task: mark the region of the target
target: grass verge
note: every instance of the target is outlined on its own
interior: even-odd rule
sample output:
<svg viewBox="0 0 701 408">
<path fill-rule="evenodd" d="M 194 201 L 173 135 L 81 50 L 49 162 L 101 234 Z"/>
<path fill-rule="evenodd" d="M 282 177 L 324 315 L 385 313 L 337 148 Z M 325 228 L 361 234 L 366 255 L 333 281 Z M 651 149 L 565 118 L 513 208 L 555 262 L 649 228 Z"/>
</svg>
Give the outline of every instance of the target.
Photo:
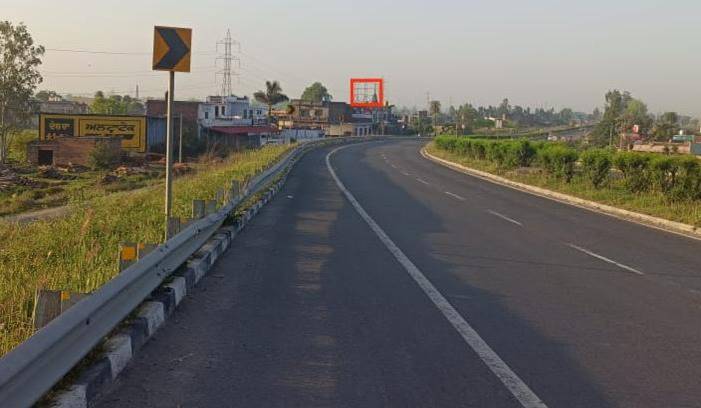
<svg viewBox="0 0 701 408">
<path fill-rule="evenodd" d="M 138 190 L 133 193 L 94 197 L 76 205 L 76 210 L 66 217 L 25 224 L 0 223 L 0 356 L 33 334 L 31 318 L 35 293 L 38 288 L 69 290 L 75 292 L 91 292 L 117 275 L 117 253 L 120 242 L 136 242 L 157 243 L 162 241 L 163 229 L 163 190 L 155 187 Z M 174 216 L 190 217 L 192 199 L 213 199 L 218 189 L 228 187 L 233 179 L 244 181 L 278 159 L 288 150 L 288 146 L 272 146 L 257 150 L 233 154 L 228 160 L 192 175 L 176 179 L 174 186 Z"/>
</svg>

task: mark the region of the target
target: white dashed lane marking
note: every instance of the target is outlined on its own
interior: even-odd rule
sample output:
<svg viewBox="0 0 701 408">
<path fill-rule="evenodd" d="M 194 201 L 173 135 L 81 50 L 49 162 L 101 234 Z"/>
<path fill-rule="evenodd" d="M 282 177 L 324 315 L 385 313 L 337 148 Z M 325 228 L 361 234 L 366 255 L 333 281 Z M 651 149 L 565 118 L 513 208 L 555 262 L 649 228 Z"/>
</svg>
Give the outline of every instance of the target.
<svg viewBox="0 0 701 408">
<path fill-rule="evenodd" d="M 446 190 L 445 194 L 450 196 L 461 201 L 465 201 L 466 199 L 462 197 L 461 196 L 451 192 L 447 191 Z"/>
<path fill-rule="evenodd" d="M 578 251 L 603 261 L 614 265 L 620 268 L 636 274 L 642 276 L 645 274 L 636 269 L 613 260 L 603 256 L 595 253 L 585 248 L 572 244 L 568 244 L 566 245 Z"/>
<path fill-rule="evenodd" d="M 519 226 L 523 226 L 523 224 L 522 223 L 493 210 L 487 210 L 487 212 L 506 221 L 514 224 Z"/>
</svg>

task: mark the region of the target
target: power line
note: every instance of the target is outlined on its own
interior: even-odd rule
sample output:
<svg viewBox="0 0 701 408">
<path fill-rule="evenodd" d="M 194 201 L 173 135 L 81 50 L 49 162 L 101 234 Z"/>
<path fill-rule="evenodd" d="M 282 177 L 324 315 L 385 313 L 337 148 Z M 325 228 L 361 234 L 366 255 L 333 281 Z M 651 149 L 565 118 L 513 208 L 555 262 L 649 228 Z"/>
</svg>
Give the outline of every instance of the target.
<svg viewBox="0 0 701 408">
<path fill-rule="evenodd" d="M 204 83 L 193 84 L 189 86 L 180 87 L 179 90 L 187 90 L 210 89 L 216 87 L 216 83 L 208 82 Z M 80 96 L 94 96 L 95 92 L 85 92 L 61 91 L 57 91 L 57 93 L 65 95 Z M 133 92 L 133 89 L 125 90 L 116 90 L 108 89 L 111 87 L 103 87 L 106 93 L 125 95 L 127 95 Z M 165 87 L 161 88 L 141 89 L 139 91 L 140 93 L 157 92 L 165 92 Z"/>
<path fill-rule="evenodd" d="M 154 70 L 128 71 L 55 71 L 41 70 L 42 74 L 59 75 L 73 75 L 96 74 L 105 75 L 138 74 L 154 74 Z M 215 66 L 206 66 L 201 67 L 193 67 L 192 69 L 193 71 L 204 70 L 212 70 L 218 68 Z"/>
<path fill-rule="evenodd" d="M 55 52 L 76 53 L 90 54 L 107 55 L 118 55 L 145 56 L 152 55 L 152 52 L 131 52 L 109 51 L 96 50 L 78 49 L 47 48 L 45 48 L 45 51 Z M 215 55 L 215 52 L 201 52 L 197 53 L 191 53 L 197 55 Z"/>
</svg>

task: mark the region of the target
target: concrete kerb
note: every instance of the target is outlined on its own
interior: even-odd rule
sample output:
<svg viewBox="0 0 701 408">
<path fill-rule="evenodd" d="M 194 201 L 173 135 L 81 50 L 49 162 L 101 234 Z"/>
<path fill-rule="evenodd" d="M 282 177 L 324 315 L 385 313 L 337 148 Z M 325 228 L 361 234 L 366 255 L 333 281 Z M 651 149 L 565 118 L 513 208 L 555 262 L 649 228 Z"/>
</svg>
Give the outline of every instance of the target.
<svg viewBox="0 0 701 408">
<path fill-rule="evenodd" d="M 296 161 L 283 172 L 283 176 L 245 212 L 243 218 L 234 221 L 233 225 L 223 227 L 178 270 L 137 309 L 133 318 L 114 335 L 106 339 L 103 343 L 104 350 L 94 363 L 82 370 L 73 384 L 56 393 L 51 402 L 51 406 L 59 408 L 87 408 L 99 395 L 102 390 L 115 379 L 137 352 L 156 332 L 165 322 L 167 318 L 211 268 L 216 260 L 229 248 L 233 240 L 260 209 L 271 200 L 285 182 L 290 169 Z"/>
<path fill-rule="evenodd" d="M 440 158 L 429 153 L 424 146 L 421 150 L 422 157 L 457 171 L 494 183 L 532 194 L 538 196 L 578 207 L 653 228 L 695 239 L 701 239 L 701 230 L 695 226 L 668 220 L 607 205 L 542 188 L 514 181 L 486 172 L 474 169 Z"/>
</svg>

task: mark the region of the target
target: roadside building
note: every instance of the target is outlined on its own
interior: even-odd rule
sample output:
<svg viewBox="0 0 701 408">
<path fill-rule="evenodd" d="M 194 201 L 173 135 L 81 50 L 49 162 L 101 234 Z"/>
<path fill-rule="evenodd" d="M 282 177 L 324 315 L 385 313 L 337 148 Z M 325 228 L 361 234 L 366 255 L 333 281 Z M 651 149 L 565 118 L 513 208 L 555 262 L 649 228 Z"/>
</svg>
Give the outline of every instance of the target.
<svg viewBox="0 0 701 408">
<path fill-rule="evenodd" d="M 122 153 L 122 142 L 121 138 L 111 137 L 58 137 L 52 140 L 43 140 L 31 142 L 27 146 L 27 158 L 30 163 L 37 165 L 60 166 L 69 166 L 73 165 L 86 166 L 90 164 L 91 153 L 98 147 L 106 149 L 112 157 L 119 158 Z"/>
<path fill-rule="evenodd" d="M 252 104 L 248 97 L 240 97 L 233 95 L 228 97 L 211 96 L 204 102 L 199 104 L 197 118 L 200 136 L 205 140 L 207 145 L 227 149 L 237 150 L 260 147 L 277 138 L 279 133 L 279 129 L 269 123 L 267 107 Z"/>
<path fill-rule="evenodd" d="M 165 100 L 161 99 L 148 99 L 145 104 L 148 121 L 148 152 L 155 153 L 165 154 L 166 138 L 166 126 L 167 104 Z M 178 148 L 177 144 L 180 139 L 180 125 L 182 124 L 183 137 L 184 141 L 199 139 L 199 134 L 198 117 L 199 101 L 174 101 L 173 106 L 174 138 L 176 153 Z"/>
<path fill-rule="evenodd" d="M 266 106 L 252 104 L 248 97 L 240 97 L 233 95 L 228 97 L 215 96 L 211 96 L 207 98 L 206 102 L 199 104 L 197 116 L 200 125 L 207 127 L 220 126 L 230 126 L 234 125 L 247 126 L 265 125 L 269 123 Z"/>
<path fill-rule="evenodd" d="M 321 102 L 314 102 L 297 99 L 290 102 L 288 115 L 280 120 L 281 127 L 288 129 L 317 129 L 323 131 L 326 136 L 362 136 L 372 134 L 374 129 L 375 123 L 371 114 L 355 113 L 352 107 L 348 103 L 327 101 Z"/>
</svg>

